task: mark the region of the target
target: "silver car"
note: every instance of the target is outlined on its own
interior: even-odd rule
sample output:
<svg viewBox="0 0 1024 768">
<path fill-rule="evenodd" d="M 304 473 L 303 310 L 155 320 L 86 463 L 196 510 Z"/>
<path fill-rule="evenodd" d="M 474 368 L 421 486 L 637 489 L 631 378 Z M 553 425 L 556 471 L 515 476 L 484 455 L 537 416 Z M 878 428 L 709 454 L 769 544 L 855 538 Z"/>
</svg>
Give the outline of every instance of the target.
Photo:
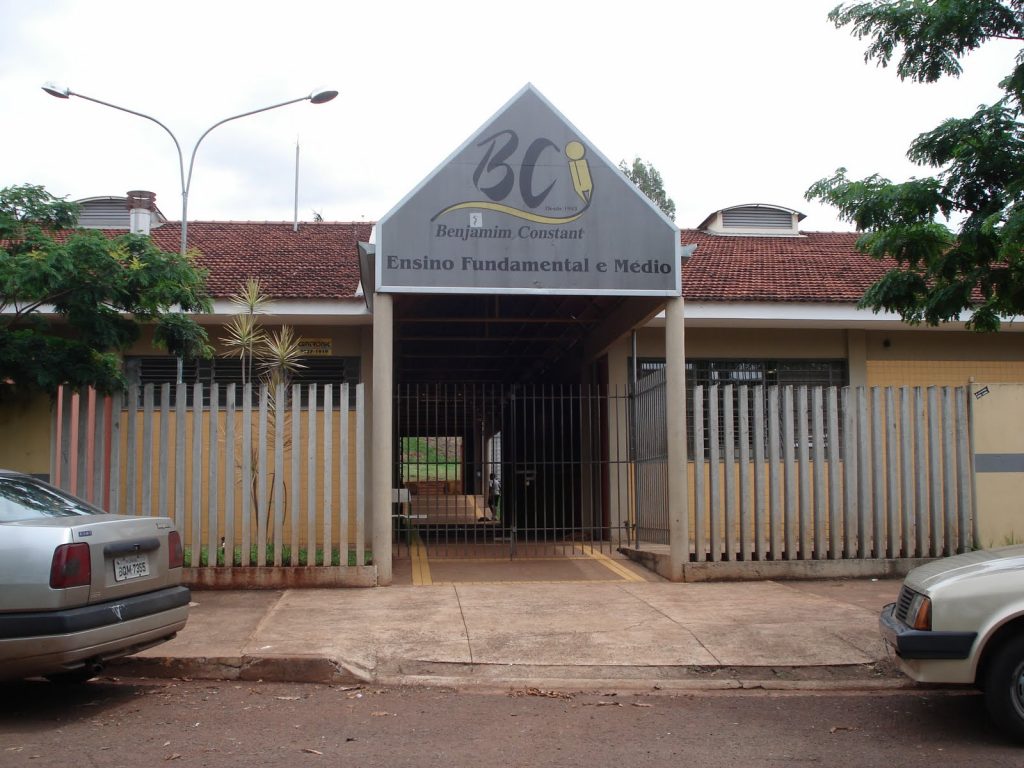
<svg viewBox="0 0 1024 768">
<path fill-rule="evenodd" d="M 0 681 L 41 675 L 60 682 L 82 682 L 98 674 L 106 661 L 167 641 L 186 625 L 191 591 L 181 584 L 183 559 L 181 539 L 171 520 L 165 517 L 139 517 L 108 514 L 42 481 L 23 474 L 0 470 Z"/>
<path fill-rule="evenodd" d="M 990 714 L 999 727 L 1017 740 L 1024 741 L 1024 545 L 997 549 L 974 551 L 930 562 L 911 571 L 906 577 L 897 602 L 884 608 L 878 622 L 884 639 L 895 652 L 900 667 L 911 679 L 926 683 L 973 685 L 983 690 Z"/>
</svg>

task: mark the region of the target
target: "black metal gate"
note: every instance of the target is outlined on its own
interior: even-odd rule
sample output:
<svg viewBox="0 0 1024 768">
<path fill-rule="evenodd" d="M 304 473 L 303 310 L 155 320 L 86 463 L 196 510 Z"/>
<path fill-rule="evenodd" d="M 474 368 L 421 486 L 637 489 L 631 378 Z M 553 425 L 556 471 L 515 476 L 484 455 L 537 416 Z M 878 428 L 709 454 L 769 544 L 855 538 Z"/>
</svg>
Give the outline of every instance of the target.
<svg viewBox="0 0 1024 768">
<path fill-rule="evenodd" d="M 402 553 L 405 545 L 423 546 L 429 558 L 474 557 L 560 557 L 613 550 L 626 541 L 632 522 L 633 497 L 628 434 L 629 401 L 625 395 L 609 395 L 596 386 L 459 384 L 398 384 L 395 399 L 395 483 L 409 493 L 396 518 L 397 551 Z"/>
<path fill-rule="evenodd" d="M 668 479 L 668 456 L 666 372 L 662 367 L 640 378 L 634 385 L 633 419 L 632 470 L 636 526 L 634 544 L 639 547 L 641 543 L 669 545 Z"/>
</svg>

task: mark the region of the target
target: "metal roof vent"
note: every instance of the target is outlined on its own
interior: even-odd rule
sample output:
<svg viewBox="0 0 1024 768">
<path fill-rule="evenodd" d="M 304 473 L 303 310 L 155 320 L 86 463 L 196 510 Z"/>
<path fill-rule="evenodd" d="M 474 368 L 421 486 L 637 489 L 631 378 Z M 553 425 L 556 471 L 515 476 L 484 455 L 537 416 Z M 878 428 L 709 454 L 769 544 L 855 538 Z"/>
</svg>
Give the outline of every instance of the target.
<svg viewBox="0 0 1024 768">
<path fill-rule="evenodd" d="M 155 204 L 155 194 L 151 192 L 131 191 L 125 197 L 108 196 L 84 198 L 76 201 L 79 208 L 78 226 L 84 228 L 121 229 L 136 231 L 132 222 L 132 211 L 149 211 L 149 228 L 156 228 L 167 221 Z"/>
<path fill-rule="evenodd" d="M 799 222 L 804 219 L 805 215 L 795 210 L 780 206 L 764 204 L 748 204 L 723 209 L 712 214 L 703 221 L 699 228 L 711 234 L 751 236 L 801 236 L 799 230 Z"/>
</svg>

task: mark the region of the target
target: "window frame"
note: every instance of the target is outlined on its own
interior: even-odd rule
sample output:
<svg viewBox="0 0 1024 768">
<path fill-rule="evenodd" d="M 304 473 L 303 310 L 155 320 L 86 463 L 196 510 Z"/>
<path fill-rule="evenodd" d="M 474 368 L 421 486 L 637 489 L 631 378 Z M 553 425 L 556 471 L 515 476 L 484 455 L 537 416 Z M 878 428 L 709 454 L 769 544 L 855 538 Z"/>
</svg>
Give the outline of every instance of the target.
<svg viewBox="0 0 1024 768">
<path fill-rule="evenodd" d="M 318 393 L 318 411 L 323 407 L 323 387 L 331 386 L 334 391 L 333 403 L 340 402 L 341 384 L 350 384 L 348 410 L 354 410 L 356 398 L 354 385 L 361 381 L 361 359 L 357 356 L 318 356 L 301 358 L 299 362 L 304 366 L 293 374 L 292 384 L 301 384 L 301 407 L 307 407 L 309 390 L 306 385 L 316 384 L 322 387 Z M 189 386 L 186 395 L 186 405 L 190 408 L 195 406 L 192 385 L 196 383 L 207 385 L 216 383 L 218 390 L 218 400 L 221 405 L 226 404 L 228 384 L 236 384 L 235 405 L 243 405 L 242 368 L 241 359 L 228 357 L 215 357 L 205 360 L 181 361 L 181 381 Z M 169 400 L 169 407 L 176 406 L 176 389 L 174 385 L 178 382 L 178 358 L 170 356 L 154 356 L 141 355 L 127 357 L 123 360 L 129 384 L 139 385 L 139 407 L 142 407 L 143 387 L 151 383 L 155 385 L 154 406 L 162 406 L 160 386 L 166 383 L 172 385 Z M 209 408 L 210 387 L 204 386 L 202 408 Z M 254 384 L 253 404 L 258 403 L 258 379 Z"/>
<path fill-rule="evenodd" d="M 849 386 L 849 362 L 842 358 L 694 358 L 685 360 L 686 374 L 686 399 L 687 450 L 690 456 L 694 455 L 694 426 L 693 397 L 696 386 L 703 385 L 706 393 L 711 385 L 733 385 L 733 436 L 736 441 L 740 439 L 739 410 L 740 387 L 773 386 L 798 388 L 803 387 L 836 387 L 840 389 Z M 665 358 L 653 357 L 636 357 L 638 379 L 665 366 Z M 725 426 L 725 408 L 719 408 L 718 417 L 719 450 L 724 453 Z M 807 415 L 798 413 L 794 397 L 794 426 Z M 708 412 L 705 408 L 703 419 L 705 437 L 709 434 Z M 706 440 L 704 448 L 705 459 L 710 457 L 710 444 Z M 839 423 L 839 445 L 842 445 L 843 424 Z M 634 360 L 631 356 L 628 362 L 632 376 Z M 768 408 L 766 400 L 764 415 L 767 422 Z M 818 375 L 807 375 L 807 371 Z M 748 428 L 753 431 L 752 423 Z"/>
</svg>

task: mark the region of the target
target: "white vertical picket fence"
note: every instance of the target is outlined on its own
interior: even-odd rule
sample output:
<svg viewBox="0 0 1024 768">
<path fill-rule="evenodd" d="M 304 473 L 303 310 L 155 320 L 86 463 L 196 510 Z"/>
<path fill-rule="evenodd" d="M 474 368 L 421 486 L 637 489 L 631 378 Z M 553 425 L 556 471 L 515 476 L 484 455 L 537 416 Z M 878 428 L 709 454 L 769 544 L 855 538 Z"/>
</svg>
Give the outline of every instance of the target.
<svg viewBox="0 0 1024 768">
<path fill-rule="evenodd" d="M 974 473 L 969 391 L 962 387 L 843 388 L 715 385 L 694 387 L 690 425 L 690 551 L 692 561 L 735 561 L 916 558 L 947 555 L 973 548 L 977 541 L 973 486 Z M 637 483 L 639 546 L 668 543 L 668 516 L 662 453 L 638 456 L 637 471 L 656 482 Z M 663 382 L 652 379 L 639 393 L 643 407 L 638 409 L 638 445 L 657 444 L 658 416 L 665 406 L 645 403 L 665 396 Z"/>
<path fill-rule="evenodd" d="M 366 442 L 363 384 L 335 388 L 314 384 L 283 387 L 195 384 L 132 386 L 125 393 L 103 398 L 90 391 L 62 391 L 54 416 L 50 481 L 114 513 L 169 516 L 181 532 L 190 566 L 346 566 L 366 564 L 364 479 L 359 469 Z"/>
<path fill-rule="evenodd" d="M 689 467 L 691 560 L 735 561 L 917 558 L 956 553 L 977 545 L 969 391 L 965 388 L 822 388 L 723 385 L 693 389 Z M 295 385 L 291 390 L 228 386 L 222 390 L 208 384 L 162 384 L 103 398 L 89 392 L 62 392 L 53 425 L 51 481 L 111 511 L 174 518 L 193 566 L 327 566 L 366 563 L 366 501 L 361 468 L 366 446 L 363 386 L 332 388 Z M 659 436 L 664 428 L 664 381 L 652 379 L 635 406 L 632 472 L 638 546 L 667 543 L 667 459 Z"/>
</svg>

